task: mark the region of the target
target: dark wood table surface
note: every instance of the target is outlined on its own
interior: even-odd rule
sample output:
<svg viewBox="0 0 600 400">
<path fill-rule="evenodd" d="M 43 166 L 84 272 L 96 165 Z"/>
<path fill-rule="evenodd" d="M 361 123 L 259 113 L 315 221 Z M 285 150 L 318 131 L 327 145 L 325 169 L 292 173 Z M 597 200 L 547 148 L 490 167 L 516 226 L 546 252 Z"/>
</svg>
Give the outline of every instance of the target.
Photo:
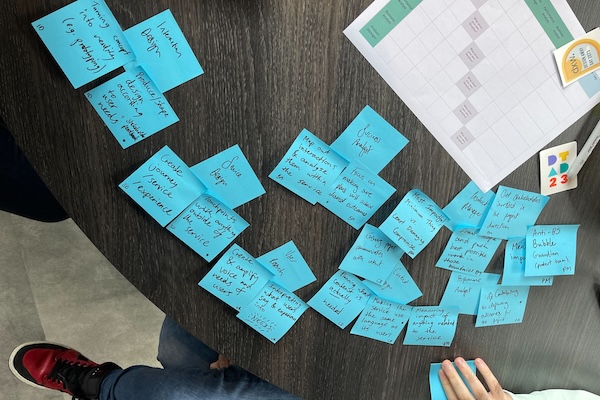
<svg viewBox="0 0 600 400">
<path fill-rule="evenodd" d="M 377 227 L 411 188 L 420 188 L 443 208 L 469 181 L 467 176 L 341 32 L 372 2 L 368 0 L 191 1 L 187 0 L 106 1 L 124 30 L 170 7 L 206 73 L 165 94 L 181 121 L 123 151 L 87 101 L 83 92 L 116 75 L 118 71 L 75 91 L 30 25 L 33 21 L 65 5 L 67 0 L 3 0 L 0 5 L 0 114 L 45 182 L 81 229 L 122 274 L 148 298 L 196 336 L 256 374 L 306 399 L 428 399 L 428 365 L 448 357 L 484 357 L 505 387 L 521 393 L 550 387 L 586 389 L 600 394 L 600 312 L 597 289 L 600 279 L 600 149 L 591 157 L 579 176 L 579 189 L 553 195 L 537 222 L 549 224 L 580 224 L 576 275 L 556 278 L 551 288 L 532 287 L 523 324 L 475 329 L 473 316 L 460 315 L 456 337 L 450 348 L 402 346 L 404 332 L 393 346 L 350 334 L 350 328 L 342 330 L 309 308 L 288 334 L 275 346 L 235 317 L 235 311 L 196 285 L 212 266 L 156 222 L 116 186 L 165 144 L 170 147 L 190 166 L 238 143 L 268 193 L 236 210 L 251 224 L 235 242 L 257 257 L 292 239 L 319 279 L 296 293 L 307 302 L 334 272 L 359 233 L 321 206 L 314 206 L 267 178 L 303 127 L 330 144 L 368 103 L 410 140 L 410 144 L 379 174 L 398 190 L 369 222 Z M 444 228 L 414 261 L 404 256 L 403 261 L 424 294 L 415 305 L 438 305 L 450 274 L 434 266 L 451 233 Z M 539 191 L 539 160 L 533 157 L 501 183 L 529 191 Z M 576 139 L 581 146 L 600 117 L 599 112 L 591 112 L 552 142 L 553 146 Z M 597 0 L 568 0 L 587 32 L 600 24 L 600 7 Z M 502 245 L 487 271 L 502 271 Z"/>
</svg>

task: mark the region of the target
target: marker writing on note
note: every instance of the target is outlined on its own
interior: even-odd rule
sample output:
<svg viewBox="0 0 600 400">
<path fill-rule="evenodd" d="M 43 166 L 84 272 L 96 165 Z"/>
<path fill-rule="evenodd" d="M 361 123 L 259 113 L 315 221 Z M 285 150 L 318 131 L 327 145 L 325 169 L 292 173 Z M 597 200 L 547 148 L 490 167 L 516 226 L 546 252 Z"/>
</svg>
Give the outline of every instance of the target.
<svg viewBox="0 0 600 400">
<path fill-rule="evenodd" d="M 568 177 L 569 179 L 575 176 L 581 169 L 600 140 L 600 121 L 594 129 L 578 155 L 577 156 L 573 163 L 573 165 L 567 172 Z"/>
</svg>

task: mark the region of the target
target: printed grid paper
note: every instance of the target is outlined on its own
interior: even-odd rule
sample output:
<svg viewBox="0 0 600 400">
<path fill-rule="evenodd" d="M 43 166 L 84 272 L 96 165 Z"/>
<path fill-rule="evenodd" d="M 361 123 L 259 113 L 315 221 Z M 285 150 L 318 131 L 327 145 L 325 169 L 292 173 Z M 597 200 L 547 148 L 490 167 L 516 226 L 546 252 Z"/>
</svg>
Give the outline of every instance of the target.
<svg viewBox="0 0 600 400">
<path fill-rule="evenodd" d="M 551 141 L 600 101 L 600 78 L 594 73 L 588 80 L 576 82 L 563 90 L 552 53 L 557 43 L 586 33 L 565 0 L 434 0 L 376 0 L 344 31 L 346 35 L 463 169 L 483 191 L 487 191 Z M 555 26 L 542 27 L 531 8 L 539 10 L 538 17 L 546 10 L 556 11 L 558 18 Z M 562 38 L 550 37 L 546 32 L 567 31 Z"/>
</svg>

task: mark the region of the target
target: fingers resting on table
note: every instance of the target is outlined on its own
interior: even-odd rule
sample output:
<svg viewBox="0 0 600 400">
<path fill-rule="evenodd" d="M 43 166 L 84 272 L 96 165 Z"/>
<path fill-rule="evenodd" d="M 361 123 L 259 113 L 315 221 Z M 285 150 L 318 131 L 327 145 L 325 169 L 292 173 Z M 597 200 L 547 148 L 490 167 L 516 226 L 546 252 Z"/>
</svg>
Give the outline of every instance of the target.
<svg viewBox="0 0 600 400">
<path fill-rule="evenodd" d="M 489 390 L 489 392 L 473 371 L 470 368 L 465 360 L 461 357 L 457 357 L 454 362 L 459 371 L 454 366 L 449 360 L 443 361 L 439 375 L 443 388 L 448 400 L 511 400 L 510 396 L 504 392 L 501 386 L 485 362 L 479 358 L 475 359 L 475 365 L 481 374 Z M 460 375 L 461 373 L 471 390 L 471 392 Z"/>
</svg>

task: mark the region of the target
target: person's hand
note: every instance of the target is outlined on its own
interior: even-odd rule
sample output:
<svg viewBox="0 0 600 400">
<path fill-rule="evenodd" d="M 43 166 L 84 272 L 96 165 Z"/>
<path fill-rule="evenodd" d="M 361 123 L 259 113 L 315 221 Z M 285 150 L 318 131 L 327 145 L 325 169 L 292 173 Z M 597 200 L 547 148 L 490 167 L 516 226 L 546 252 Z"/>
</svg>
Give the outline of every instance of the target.
<svg viewBox="0 0 600 400">
<path fill-rule="evenodd" d="M 479 358 L 475 359 L 475 365 L 483 377 L 490 391 L 488 392 L 484 386 L 462 357 L 457 357 L 454 362 L 466 380 L 472 391 L 471 393 L 449 359 L 442 362 L 442 368 L 439 372 L 441 383 L 448 400 L 511 400 L 511 396 L 504 392 L 501 386 L 488 367 L 483 360 Z"/>
<path fill-rule="evenodd" d="M 217 361 L 214 362 L 210 364 L 210 369 L 222 369 L 227 368 L 231 365 L 231 361 L 226 357 L 221 354 L 219 354 Z"/>
</svg>

